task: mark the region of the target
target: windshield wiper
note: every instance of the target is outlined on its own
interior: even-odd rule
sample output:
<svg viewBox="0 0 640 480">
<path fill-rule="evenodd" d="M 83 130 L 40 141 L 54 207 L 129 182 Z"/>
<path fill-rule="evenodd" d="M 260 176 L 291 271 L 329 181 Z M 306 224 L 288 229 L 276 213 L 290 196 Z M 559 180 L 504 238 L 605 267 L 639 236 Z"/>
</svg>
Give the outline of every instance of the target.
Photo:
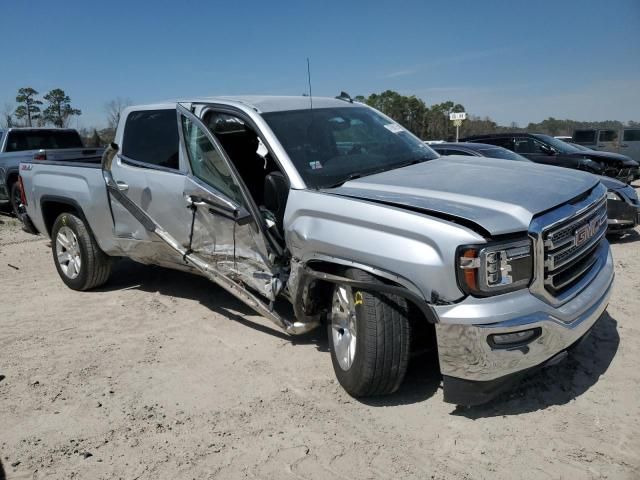
<svg viewBox="0 0 640 480">
<path fill-rule="evenodd" d="M 359 172 L 357 173 L 353 173 L 333 184 L 326 186 L 322 187 L 325 188 L 334 188 L 338 187 L 351 180 L 358 179 L 356 178 L 360 178 L 363 176 L 369 175 L 369 173 L 365 174 Z M 372 172 L 375 173 L 377 172 Z"/>
<path fill-rule="evenodd" d="M 406 162 L 395 165 L 394 165 L 389 169 L 398 169 L 424 162 L 432 159 L 428 156 L 425 156 L 420 158 L 411 160 Z"/>
</svg>

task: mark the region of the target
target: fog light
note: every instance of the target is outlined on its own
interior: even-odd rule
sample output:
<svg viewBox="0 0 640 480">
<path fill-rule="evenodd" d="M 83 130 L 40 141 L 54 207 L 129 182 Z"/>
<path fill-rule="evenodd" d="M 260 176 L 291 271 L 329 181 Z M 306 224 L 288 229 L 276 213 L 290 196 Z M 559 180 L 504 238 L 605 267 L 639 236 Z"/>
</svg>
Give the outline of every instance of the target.
<svg viewBox="0 0 640 480">
<path fill-rule="evenodd" d="M 488 342 L 493 348 L 506 348 L 524 345 L 539 337 L 541 333 L 541 328 L 533 328 L 535 329 L 523 330 L 523 331 L 489 335 Z"/>
</svg>

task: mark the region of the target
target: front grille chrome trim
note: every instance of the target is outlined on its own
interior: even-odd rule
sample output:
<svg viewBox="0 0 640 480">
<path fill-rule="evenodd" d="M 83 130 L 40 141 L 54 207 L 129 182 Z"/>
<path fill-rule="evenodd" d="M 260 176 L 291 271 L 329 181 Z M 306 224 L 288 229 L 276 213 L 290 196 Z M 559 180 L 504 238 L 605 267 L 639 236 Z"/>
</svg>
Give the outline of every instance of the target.
<svg viewBox="0 0 640 480">
<path fill-rule="evenodd" d="M 607 225 L 606 208 L 606 187 L 599 183 L 583 198 L 573 203 L 568 203 L 534 218 L 529 229 L 529 236 L 532 240 L 534 253 L 534 274 L 530 289 L 532 293 L 549 304 L 557 307 L 569 301 L 579 293 L 594 279 L 602 265 L 598 259 L 600 250 L 608 245 L 605 238 Z M 574 230 L 582 222 L 587 223 L 597 219 L 596 231 L 594 236 L 560 261 L 555 261 L 559 254 L 570 250 L 575 247 Z M 558 284 L 553 283 L 561 274 L 566 273 L 573 261 L 578 269 Z M 594 261 L 585 260 L 585 265 L 581 265 L 581 256 L 594 256 Z M 572 232 L 569 238 L 565 232 Z M 552 260 L 547 259 L 552 254 Z M 550 238 L 555 234 L 556 239 Z"/>
<path fill-rule="evenodd" d="M 599 213 L 595 220 L 597 220 L 597 229 L 594 235 L 589 241 L 573 250 L 574 246 L 573 243 L 568 247 L 551 251 L 545 249 L 546 253 L 544 263 L 545 268 L 551 271 L 554 271 L 570 263 L 581 256 L 585 252 L 589 250 L 600 241 L 606 235 L 607 229 L 607 220 L 606 207 L 603 215 Z M 571 252 L 558 261 L 557 258 L 559 255 L 566 254 L 567 252 Z"/>
</svg>

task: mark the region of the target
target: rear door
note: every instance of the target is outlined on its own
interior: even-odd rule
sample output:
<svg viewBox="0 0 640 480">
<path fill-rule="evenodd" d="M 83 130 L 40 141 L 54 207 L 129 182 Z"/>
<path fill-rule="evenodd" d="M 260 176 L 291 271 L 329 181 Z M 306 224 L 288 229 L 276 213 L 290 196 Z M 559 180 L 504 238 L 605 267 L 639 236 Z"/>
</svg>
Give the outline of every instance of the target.
<svg viewBox="0 0 640 480">
<path fill-rule="evenodd" d="M 626 155 L 639 162 L 640 162 L 640 128 L 626 128 L 623 132 L 623 137 L 622 142 L 620 146 L 620 153 Z"/>
<path fill-rule="evenodd" d="M 188 169 L 186 162 L 181 159 L 179 153 L 180 143 L 175 108 L 131 111 L 126 118 L 121 150 L 112 165 L 112 175 L 117 184 L 118 189 L 149 216 L 174 236 L 178 242 L 184 245 L 188 238 L 189 220 L 186 214 L 186 206 L 183 198 L 184 184 Z M 126 255 L 141 261 L 169 266 L 185 264 L 177 253 L 167 247 L 154 235 L 149 233 L 139 221 L 122 205 L 113 196 L 110 200 L 114 223 L 114 234 Z"/>
</svg>

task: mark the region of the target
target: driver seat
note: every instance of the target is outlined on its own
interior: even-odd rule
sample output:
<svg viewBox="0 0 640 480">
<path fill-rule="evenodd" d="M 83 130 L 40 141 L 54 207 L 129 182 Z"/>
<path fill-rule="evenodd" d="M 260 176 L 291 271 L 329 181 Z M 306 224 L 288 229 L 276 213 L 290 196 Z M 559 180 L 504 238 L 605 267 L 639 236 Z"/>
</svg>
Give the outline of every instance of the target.
<svg viewBox="0 0 640 480">
<path fill-rule="evenodd" d="M 289 185 L 287 180 L 283 173 L 279 171 L 274 171 L 265 176 L 264 183 L 264 206 L 274 214 L 279 232 L 283 232 L 283 225 L 285 210 L 289 192 Z"/>
</svg>

